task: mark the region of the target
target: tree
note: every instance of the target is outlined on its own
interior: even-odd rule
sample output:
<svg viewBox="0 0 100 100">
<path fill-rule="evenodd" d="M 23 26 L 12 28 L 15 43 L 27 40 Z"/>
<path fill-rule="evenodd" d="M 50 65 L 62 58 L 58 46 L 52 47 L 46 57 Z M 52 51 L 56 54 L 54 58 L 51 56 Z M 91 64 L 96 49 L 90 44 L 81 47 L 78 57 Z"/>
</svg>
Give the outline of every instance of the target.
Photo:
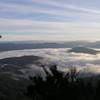
<svg viewBox="0 0 100 100">
<path fill-rule="evenodd" d="M 52 65 L 50 68 L 51 73 L 46 69 L 44 65 L 42 65 L 42 67 L 46 74 L 46 80 L 42 80 L 44 79 L 40 76 L 30 77 L 30 79 L 32 82 L 32 84 L 27 87 L 27 90 L 26 95 L 34 100 L 96 100 L 96 96 L 95 98 L 94 93 L 95 95 L 94 90 L 92 84 L 90 82 L 86 84 L 85 83 L 83 79 L 77 77 L 77 73 L 75 68 L 73 68 L 68 72 L 65 74 L 64 73 L 57 70 L 57 65 Z"/>
</svg>

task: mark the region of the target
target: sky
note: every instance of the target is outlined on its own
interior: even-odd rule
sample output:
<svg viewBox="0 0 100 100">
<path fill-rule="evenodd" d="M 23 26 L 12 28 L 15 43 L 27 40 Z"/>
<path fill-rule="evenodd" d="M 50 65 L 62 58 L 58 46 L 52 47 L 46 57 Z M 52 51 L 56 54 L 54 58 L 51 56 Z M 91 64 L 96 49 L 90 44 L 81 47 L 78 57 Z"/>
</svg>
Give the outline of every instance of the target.
<svg viewBox="0 0 100 100">
<path fill-rule="evenodd" d="M 65 41 L 84 40 L 95 41 L 100 39 L 100 0 L 0 0 L 0 34 L 4 37 L 0 40 L 3 41 L 13 41 L 34 40 L 53 41 Z"/>
</svg>

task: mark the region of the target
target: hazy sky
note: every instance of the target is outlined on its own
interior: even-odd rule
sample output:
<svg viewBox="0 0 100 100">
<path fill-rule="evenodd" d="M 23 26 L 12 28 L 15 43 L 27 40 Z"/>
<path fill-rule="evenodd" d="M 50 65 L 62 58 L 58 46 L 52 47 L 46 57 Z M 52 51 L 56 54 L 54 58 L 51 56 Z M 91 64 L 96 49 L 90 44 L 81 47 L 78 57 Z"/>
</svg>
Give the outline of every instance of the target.
<svg viewBox="0 0 100 100">
<path fill-rule="evenodd" d="M 100 38 L 100 0 L 0 0 L 0 32 L 3 37 L 1 40 L 45 40 L 60 41 L 79 40 L 99 40 Z"/>
</svg>

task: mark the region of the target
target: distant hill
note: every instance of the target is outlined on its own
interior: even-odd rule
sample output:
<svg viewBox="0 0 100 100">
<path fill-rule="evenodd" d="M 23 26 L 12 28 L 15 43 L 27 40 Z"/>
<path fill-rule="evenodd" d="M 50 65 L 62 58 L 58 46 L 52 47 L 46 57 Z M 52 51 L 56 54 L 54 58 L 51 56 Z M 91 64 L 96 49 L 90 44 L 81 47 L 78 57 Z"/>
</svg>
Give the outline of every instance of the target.
<svg viewBox="0 0 100 100">
<path fill-rule="evenodd" d="M 51 48 L 70 48 L 82 46 L 83 47 L 96 48 L 100 49 L 100 41 L 93 42 L 85 41 L 74 41 L 60 42 L 48 42 L 44 41 L 46 42 L 38 41 L 32 41 L 34 42 L 30 41 L 18 41 L 6 42 L 0 41 L 0 52 L 5 51 L 16 50 L 31 49 L 36 49 Z"/>
<path fill-rule="evenodd" d="M 29 64 L 37 65 L 37 67 L 40 62 L 38 61 L 43 58 L 42 57 L 34 56 L 24 56 L 20 57 L 16 57 L 1 59 L 0 62 L 0 100 L 31 100 L 29 99 L 25 96 L 24 95 L 24 94 L 26 87 L 30 82 L 27 78 L 32 75 L 34 75 L 34 74 L 36 71 L 34 67 L 32 65 L 32 69 L 30 66 L 29 68 Z"/>
<path fill-rule="evenodd" d="M 0 59 L 0 64 L 8 64 L 22 66 L 26 66 L 26 65 L 35 63 L 39 60 L 44 58 L 36 56 L 35 56 L 24 56 L 20 57 L 14 57 L 10 58 Z"/>
<path fill-rule="evenodd" d="M 83 53 L 95 55 L 99 53 L 100 53 L 100 51 L 95 50 L 90 48 L 84 47 L 75 47 L 71 49 L 67 52 L 81 53 Z"/>
</svg>

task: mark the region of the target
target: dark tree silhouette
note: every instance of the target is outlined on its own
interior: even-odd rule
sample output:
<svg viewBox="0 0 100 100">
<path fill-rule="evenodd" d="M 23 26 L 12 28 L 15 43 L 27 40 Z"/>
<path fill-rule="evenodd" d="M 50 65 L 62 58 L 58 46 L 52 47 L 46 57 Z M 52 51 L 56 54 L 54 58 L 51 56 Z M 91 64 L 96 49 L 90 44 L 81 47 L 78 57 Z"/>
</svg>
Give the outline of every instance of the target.
<svg viewBox="0 0 100 100">
<path fill-rule="evenodd" d="M 42 80 L 44 79 L 40 76 L 36 77 L 30 77 L 30 79 L 32 82 L 32 84 L 27 87 L 26 95 L 31 98 L 33 99 L 31 100 L 100 100 L 100 82 L 98 82 L 98 84 L 94 90 L 94 87 L 93 87 L 91 82 L 87 82 L 87 83 L 83 80 L 85 79 L 79 78 L 77 77 L 77 73 L 75 68 L 72 68 L 69 73 L 68 71 L 66 74 L 57 70 L 57 66 L 56 65 L 52 65 L 50 68 L 51 73 L 46 69 L 44 65 L 42 65 L 42 67 L 46 74 L 46 80 Z"/>
</svg>

